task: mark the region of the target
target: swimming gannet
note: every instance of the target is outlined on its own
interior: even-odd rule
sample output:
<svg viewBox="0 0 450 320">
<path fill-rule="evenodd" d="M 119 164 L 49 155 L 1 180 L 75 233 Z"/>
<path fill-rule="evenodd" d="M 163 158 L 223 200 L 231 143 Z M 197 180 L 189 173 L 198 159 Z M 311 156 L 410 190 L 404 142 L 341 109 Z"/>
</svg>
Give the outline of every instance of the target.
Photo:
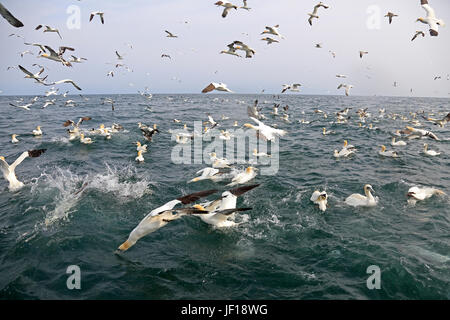
<svg viewBox="0 0 450 320">
<path fill-rule="evenodd" d="M 323 127 L 322 134 L 325 135 L 334 134 L 337 132 L 330 130 L 331 131 L 327 131 L 325 127 Z"/>
<path fill-rule="evenodd" d="M 257 157 L 271 157 L 271 155 L 266 153 L 260 152 L 260 154 L 256 148 L 254 149 L 252 154 Z"/>
<path fill-rule="evenodd" d="M 408 144 L 406 142 L 401 140 L 397 141 L 396 140 L 395 136 L 394 138 L 393 136 L 391 143 L 392 146 L 404 146 Z"/>
<path fill-rule="evenodd" d="M 447 195 L 441 190 L 429 187 L 421 188 L 415 186 L 413 187 L 412 187 L 408 190 L 407 197 L 409 197 L 408 202 L 415 205 L 416 201 L 422 201 L 427 199 L 433 196 L 434 195 Z"/>
<path fill-rule="evenodd" d="M 104 12 L 96 11 L 92 12 L 91 11 L 89 21 L 93 21 L 92 20 L 96 14 L 97 15 L 101 18 L 100 19 L 102 24 L 104 24 Z"/>
<path fill-rule="evenodd" d="M 32 134 L 35 136 L 41 136 L 43 133 L 41 129 L 41 126 L 37 126 L 37 128 L 36 129 L 32 131 Z"/>
<path fill-rule="evenodd" d="M 214 90 L 221 91 L 229 92 L 231 93 L 233 92 L 229 89 L 228 89 L 226 84 L 222 83 L 218 83 L 212 82 L 202 90 L 202 93 L 207 93 Z"/>
<path fill-rule="evenodd" d="M 86 144 L 91 144 L 93 143 L 92 139 L 87 137 L 85 138 L 84 134 L 82 133 L 79 134 L 80 141 L 81 143 Z"/>
<path fill-rule="evenodd" d="M 309 17 L 310 16 L 308 20 L 309 24 L 312 26 L 313 17 L 314 18 L 319 19 L 319 16 L 317 15 L 318 11 L 319 8 L 322 7 L 325 9 L 327 9 L 330 7 L 320 2 L 314 7 L 314 8 L 312 13 L 308 13 Z"/>
<path fill-rule="evenodd" d="M 208 213 L 207 214 L 195 215 L 200 217 L 203 222 L 207 223 L 219 228 L 224 227 L 232 227 L 238 225 L 238 223 L 234 222 L 234 214 L 223 210 L 231 210 L 236 209 L 237 202 L 237 198 L 247 192 L 259 186 L 259 184 L 255 184 L 257 185 L 253 185 L 236 188 L 222 193 L 220 198 L 213 201 L 207 203 L 203 203 L 199 205 L 195 205 L 192 207 L 201 210 Z"/>
<path fill-rule="evenodd" d="M 195 193 L 184 196 L 168 202 L 165 204 L 153 210 L 141 220 L 137 227 L 135 227 L 129 235 L 128 239 L 117 248 L 121 251 L 126 251 L 140 239 L 166 225 L 172 221 L 181 218 L 183 215 L 196 213 L 199 214 L 205 213 L 200 210 L 189 208 L 174 209 L 174 207 L 180 204 L 186 205 L 217 192 L 219 190 L 208 190 Z"/>
<path fill-rule="evenodd" d="M 334 157 L 338 158 L 343 157 L 347 157 L 352 154 L 356 152 L 356 148 L 352 145 L 351 144 L 349 145 L 347 140 L 344 140 L 344 144 L 342 148 L 339 152 L 336 150 L 334 150 Z"/>
<path fill-rule="evenodd" d="M 219 6 L 223 6 L 224 8 L 222 15 L 223 18 L 225 18 L 230 10 L 234 8 L 235 9 L 237 10 L 239 8 L 235 5 L 226 0 L 222 0 L 215 3 L 215 5 Z"/>
<path fill-rule="evenodd" d="M 284 130 L 280 129 L 276 129 L 265 124 L 256 118 L 250 117 L 250 119 L 251 119 L 259 125 L 257 126 L 247 123 L 245 123 L 244 126 L 245 127 L 253 129 L 257 131 L 257 136 L 262 138 L 262 139 L 270 141 L 274 141 L 276 137 L 280 137 L 285 135 L 287 132 Z"/>
<path fill-rule="evenodd" d="M 45 149 L 40 149 L 36 150 L 32 150 L 23 152 L 10 166 L 6 161 L 4 156 L 0 156 L 0 168 L 2 172 L 4 177 L 9 183 L 9 191 L 15 191 L 23 187 L 25 185 L 17 179 L 15 172 L 16 167 L 24 160 L 28 157 L 38 157 L 47 150 Z"/>
<path fill-rule="evenodd" d="M 348 197 L 345 199 L 345 203 L 351 206 L 376 206 L 377 202 L 377 200 L 372 196 L 371 191 L 374 192 L 374 191 L 371 185 L 366 184 L 364 187 L 365 196 L 364 196 L 360 194 L 353 194 Z"/>
<path fill-rule="evenodd" d="M 317 190 L 315 191 L 314 191 L 310 199 L 310 201 L 311 201 L 319 206 L 319 209 L 324 212 L 326 211 L 327 205 L 327 193 L 324 191 L 321 192 Z"/>
<path fill-rule="evenodd" d="M 224 158 L 217 158 L 217 154 L 214 152 L 213 152 L 208 155 L 210 155 L 210 159 L 212 163 L 213 168 L 229 168 L 230 164 L 230 161 Z"/>
<path fill-rule="evenodd" d="M 423 151 L 426 155 L 431 156 L 437 156 L 441 154 L 442 153 L 437 152 L 433 150 L 428 150 L 428 143 L 427 145 L 425 142 Z"/>
<path fill-rule="evenodd" d="M 144 158 L 142 154 L 144 152 L 141 150 L 137 152 L 139 153 L 138 154 L 136 158 L 135 157 L 135 161 L 140 162 L 144 162 Z"/>
<path fill-rule="evenodd" d="M 231 182 L 232 183 L 227 184 L 227 186 L 233 186 L 238 184 L 242 184 L 246 183 L 256 177 L 256 171 L 259 169 L 250 166 L 246 168 L 245 171 L 241 172 L 234 177 Z"/>
<path fill-rule="evenodd" d="M 388 157 L 398 157 L 398 155 L 396 151 L 392 151 L 392 150 L 387 151 L 385 146 L 383 145 L 381 145 L 381 150 L 379 152 L 380 155 Z"/>
<path fill-rule="evenodd" d="M 138 140 L 136 143 L 137 147 L 136 149 L 137 151 L 141 151 L 145 153 L 147 152 L 147 145 L 141 145 L 141 144 Z"/>
<path fill-rule="evenodd" d="M 154 124 L 152 129 L 144 125 L 145 126 L 140 126 L 140 129 L 143 134 L 143 135 L 146 140 L 151 142 L 152 140 L 153 135 L 160 132 L 157 128 L 157 126 L 158 125 Z"/>
<path fill-rule="evenodd" d="M 421 22 L 425 24 L 428 24 L 430 29 L 429 30 L 431 36 L 438 36 L 438 26 L 445 26 L 445 24 L 443 20 L 436 18 L 435 12 L 433 8 L 429 5 L 427 0 L 421 0 L 421 4 L 423 9 L 425 10 L 427 14 L 427 18 L 419 18 L 415 21 L 417 22 Z"/>
<path fill-rule="evenodd" d="M 11 142 L 12 143 L 17 143 L 20 141 L 16 138 L 20 135 L 14 134 L 12 134 L 11 139 L 12 137 Z"/>
</svg>

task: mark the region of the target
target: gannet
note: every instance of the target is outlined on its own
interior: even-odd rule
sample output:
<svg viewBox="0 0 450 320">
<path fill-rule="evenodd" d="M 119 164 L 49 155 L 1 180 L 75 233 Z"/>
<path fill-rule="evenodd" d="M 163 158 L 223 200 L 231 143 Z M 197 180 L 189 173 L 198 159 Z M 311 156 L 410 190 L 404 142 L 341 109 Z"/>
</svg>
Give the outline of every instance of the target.
<svg viewBox="0 0 450 320">
<path fill-rule="evenodd" d="M 27 51 L 20 52 L 21 57 L 22 59 L 25 54 L 29 54 L 33 55 L 33 53 L 29 50 L 25 50 Z"/>
<path fill-rule="evenodd" d="M 341 78 L 346 78 L 347 76 L 346 75 L 338 74 L 337 73 L 336 77 Z"/>
<path fill-rule="evenodd" d="M 32 103 L 31 103 L 23 105 L 17 105 L 10 103 L 8 104 L 14 107 L 21 108 L 25 110 L 30 111 L 30 108 L 28 108 L 34 104 Z"/>
<path fill-rule="evenodd" d="M 233 44 L 238 46 L 234 48 L 237 50 L 241 50 L 246 52 L 246 58 L 252 58 L 255 53 L 256 53 L 254 49 L 250 48 L 249 46 L 245 44 L 241 41 L 234 41 Z"/>
<path fill-rule="evenodd" d="M 83 60 L 87 61 L 87 59 L 82 57 L 77 57 L 73 55 L 71 55 L 72 59 L 71 61 L 70 59 L 70 62 L 75 63 L 82 63 L 82 59 Z"/>
<path fill-rule="evenodd" d="M 228 131 L 222 130 L 221 131 L 221 132 L 219 136 L 219 139 L 224 140 L 229 140 L 231 139 L 231 135 Z"/>
<path fill-rule="evenodd" d="M 413 41 L 419 36 L 417 35 L 422 35 L 422 37 L 425 37 L 425 33 L 422 31 L 416 31 L 416 32 L 411 40 L 412 41 Z"/>
<path fill-rule="evenodd" d="M 229 160 L 224 158 L 218 158 L 216 153 L 214 152 L 213 152 L 209 154 L 210 156 L 210 160 L 212 163 L 213 168 L 229 168 L 230 164 L 231 164 Z"/>
<path fill-rule="evenodd" d="M 311 201 L 319 206 L 319 209 L 324 212 L 326 211 L 327 205 L 327 193 L 324 191 L 321 192 L 317 190 L 315 191 L 314 191 L 310 199 L 310 201 Z"/>
<path fill-rule="evenodd" d="M 0 3 L 0 15 L 5 19 L 9 22 L 8 23 L 17 28 L 25 26 L 23 24 L 23 23 L 16 18 Z"/>
<path fill-rule="evenodd" d="M 319 8 L 322 7 L 325 9 L 327 9 L 330 7 L 320 2 L 314 7 L 314 8 L 312 13 L 308 13 L 309 17 L 310 16 L 308 20 L 309 24 L 312 26 L 313 17 L 314 18 L 319 19 L 319 16 L 317 15 L 318 11 Z"/>
<path fill-rule="evenodd" d="M 16 138 L 20 135 L 14 134 L 12 134 L 11 139 L 12 137 L 11 142 L 12 143 L 17 143 L 20 141 Z"/>
<path fill-rule="evenodd" d="M 256 118 L 250 117 L 250 119 L 251 119 L 259 125 L 255 126 L 251 124 L 247 123 L 244 124 L 244 127 L 250 128 L 256 130 L 257 132 L 258 137 L 262 138 L 262 139 L 270 141 L 274 141 L 276 137 L 280 137 L 285 135 L 287 132 L 284 130 L 280 129 L 276 129 L 272 127 L 266 125 L 262 122 Z"/>
<path fill-rule="evenodd" d="M 144 158 L 142 154 L 144 152 L 141 150 L 137 152 L 139 153 L 138 154 L 136 158 L 135 157 L 135 161 L 140 162 L 144 162 Z"/>
<path fill-rule="evenodd" d="M 256 148 L 254 149 L 252 154 L 257 157 L 271 157 L 271 155 L 266 153 L 260 152 L 258 152 L 258 151 Z"/>
<path fill-rule="evenodd" d="M 377 200 L 372 196 L 371 191 L 374 192 L 374 191 L 371 185 L 366 184 L 364 187 L 365 196 L 364 196 L 360 194 L 353 194 L 348 197 L 345 199 L 345 203 L 351 206 L 368 206 L 368 207 L 372 206 L 376 206 L 377 202 Z"/>
<path fill-rule="evenodd" d="M 197 215 L 204 222 L 220 228 L 223 227 L 232 227 L 239 224 L 233 221 L 234 217 L 234 213 L 228 210 L 235 210 L 237 203 L 237 198 L 243 194 L 259 186 L 259 184 L 255 185 L 245 186 L 229 190 L 222 193 L 220 198 L 213 201 L 208 202 L 193 206 L 193 207 L 209 214 L 205 214 Z M 236 211 L 244 211 L 249 210 L 246 208 L 241 208 Z"/>
<path fill-rule="evenodd" d="M 438 36 L 438 26 L 445 26 L 445 24 L 443 20 L 436 18 L 435 12 L 433 8 L 429 5 L 427 0 L 421 0 L 421 4 L 423 9 L 425 10 L 427 14 L 427 18 L 419 18 L 415 21 L 417 22 L 421 22 L 425 24 L 428 24 L 430 29 L 429 30 L 431 36 Z"/>
<path fill-rule="evenodd" d="M 348 157 L 350 155 L 355 153 L 356 149 L 348 149 L 344 147 L 339 152 L 336 150 L 334 150 L 334 156 L 335 158 Z"/>
<path fill-rule="evenodd" d="M 118 60 L 123 60 L 123 56 L 119 54 L 117 50 L 116 49 L 115 53 L 117 57 Z"/>
<path fill-rule="evenodd" d="M 154 124 L 152 129 L 149 128 L 145 126 L 141 127 L 140 128 L 141 132 L 142 132 L 144 137 L 146 140 L 151 142 L 152 140 L 153 135 L 160 132 L 158 128 L 157 130 L 157 126 L 158 125 Z"/>
<path fill-rule="evenodd" d="M 428 199 L 434 195 L 446 195 L 446 193 L 441 190 L 429 187 L 420 188 L 416 186 L 409 188 L 407 195 L 410 199 L 407 201 L 413 204 L 417 201 L 422 201 Z"/>
<path fill-rule="evenodd" d="M 47 97 L 53 95 L 58 95 L 58 93 L 59 89 L 57 87 L 56 89 L 53 87 L 45 93 L 46 98 Z"/>
<path fill-rule="evenodd" d="M 432 122 L 433 124 L 438 125 L 441 127 L 444 127 L 446 123 L 450 121 L 450 112 L 442 119 L 434 119 L 429 117 L 421 116 L 428 121 Z"/>
<path fill-rule="evenodd" d="M 41 128 L 41 126 L 37 126 L 37 128 L 36 129 L 32 131 L 32 134 L 35 136 L 41 136 L 43 134 Z"/>
<path fill-rule="evenodd" d="M 425 143 L 424 145 L 424 149 L 423 151 L 426 155 L 431 156 L 437 156 L 441 154 L 442 153 L 437 152 L 433 150 L 428 150 L 428 144 Z"/>
<path fill-rule="evenodd" d="M 259 169 L 250 166 L 246 168 L 245 171 L 241 172 L 234 177 L 231 182 L 232 183 L 227 184 L 227 186 L 233 186 L 238 184 L 242 184 L 246 183 L 256 177 L 256 171 Z"/>
<path fill-rule="evenodd" d="M 92 144 L 93 142 L 91 138 L 85 137 L 83 133 L 81 133 L 79 134 L 80 140 L 80 142 L 84 144 Z"/>
<path fill-rule="evenodd" d="M 46 100 L 44 104 L 41 108 L 43 109 L 47 107 L 49 105 L 54 105 L 56 100 L 57 99 L 52 99 L 54 100 Z"/>
<path fill-rule="evenodd" d="M 173 38 L 177 38 L 179 37 L 166 30 L 164 31 L 168 34 L 167 35 L 166 37 Z"/>
<path fill-rule="evenodd" d="M 438 141 L 440 140 L 435 134 L 430 131 L 415 128 L 407 126 L 406 128 L 410 134 L 409 134 L 407 138 L 410 139 L 425 137 L 429 137 L 433 139 Z"/>
<path fill-rule="evenodd" d="M 59 53 L 56 53 L 52 48 L 48 46 L 44 46 L 45 49 L 49 51 L 49 54 L 45 52 L 37 56 L 42 58 L 46 58 L 53 61 L 60 62 L 65 66 L 71 67 L 72 66 L 70 62 L 66 61 L 63 57 L 63 52 L 64 54 L 65 50 L 69 50 L 74 51 L 74 49 L 73 48 L 65 47 L 59 47 Z"/>
<path fill-rule="evenodd" d="M 296 92 L 300 91 L 300 88 L 298 88 L 302 85 L 298 83 L 293 83 L 295 84 L 282 84 L 283 88 L 281 93 L 283 93 L 288 90 Z"/>
<path fill-rule="evenodd" d="M 278 43 L 279 41 L 275 39 L 273 39 L 269 37 L 265 37 L 260 40 L 267 41 L 267 43 L 268 45 L 273 43 L 276 42 Z"/>
<path fill-rule="evenodd" d="M 138 152 L 141 151 L 145 153 L 147 152 L 147 145 L 142 145 L 138 140 L 136 143 L 137 147 L 136 149 Z"/>
<path fill-rule="evenodd" d="M 102 24 L 104 24 L 104 12 L 96 11 L 92 12 L 91 11 L 89 21 L 93 21 L 92 20 L 96 14 L 97 15 L 101 18 L 100 19 Z"/>
<path fill-rule="evenodd" d="M 383 17 L 388 17 L 389 21 L 389 24 L 393 23 L 392 22 L 393 17 L 397 17 L 399 16 L 391 12 L 389 12 Z"/>
<path fill-rule="evenodd" d="M 62 38 L 60 34 L 58 29 L 54 28 L 51 27 L 46 25 L 45 27 L 46 29 L 42 32 L 56 32 L 62 40 Z M 42 28 L 43 27 L 42 25 L 38 25 L 35 29 L 36 30 L 38 30 Z"/>
<path fill-rule="evenodd" d="M 142 219 L 136 228 L 133 229 L 128 238 L 124 243 L 120 245 L 118 249 L 121 251 L 126 251 L 140 239 L 166 225 L 171 221 L 181 218 L 183 215 L 196 213 L 200 214 L 204 212 L 196 209 L 188 208 L 172 209 L 177 205 L 182 204 L 186 205 L 217 192 L 219 190 L 207 190 L 184 196 L 168 202 L 162 206 L 153 210 Z"/>
<path fill-rule="evenodd" d="M 252 9 L 251 8 L 247 6 L 247 0 L 243 0 L 244 6 L 239 7 L 240 9 L 244 9 L 248 11 L 248 10 Z"/>
<path fill-rule="evenodd" d="M 331 131 L 327 131 L 325 127 L 323 127 L 322 132 L 323 135 L 335 134 L 337 132 L 330 130 Z"/>
<path fill-rule="evenodd" d="M 215 90 L 219 91 L 232 92 L 232 91 L 228 89 L 226 84 L 222 83 L 216 83 L 212 82 L 206 87 L 202 90 L 202 93 L 207 93 L 212 91 Z"/>
<path fill-rule="evenodd" d="M 270 34 L 278 36 L 282 39 L 286 38 L 285 37 L 281 35 L 278 31 L 279 26 L 278 24 L 272 27 L 268 26 L 265 26 L 266 31 L 265 29 L 261 34 Z"/>
<path fill-rule="evenodd" d="M 167 54 L 162 54 L 161 57 L 162 58 L 166 57 L 167 58 L 171 59 L 171 56 Z"/>
<path fill-rule="evenodd" d="M 46 84 L 49 85 L 55 85 L 63 83 L 69 83 L 73 85 L 77 90 L 82 90 L 79 86 L 75 84 L 73 80 L 69 79 L 62 79 L 64 80 L 60 80 L 52 83 Z"/>
<path fill-rule="evenodd" d="M 383 145 L 381 145 L 381 150 L 379 152 L 380 155 L 388 157 L 398 157 L 398 155 L 396 151 L 392 151 L 392 150 L 387 151 L 385 146 Z"/>
<path fill-rule="evenodd" d="M 408 144 L 404 141 L 400 140 L 401 141 L 396 141 L 396 139 L 397 138 L 393 137 L 391 143 L 392 146 L 404 146 Z"/>
<path fill-rule="evenodd" d="M 47 77 L 42 78 L 38 77 L 43 73 L 44 69 L 43 67 L 38 73 L 34 74 L 30 72 L 20 65 L 19 64 L 19 69 L 26 74 L 25 78 L 28 78 L 36 80 L 36 82 L 41 84 L 45 84 L 44 82 Z"/>
<path fill-rule="evenodd" d="M 322 48 L 322 43 L 317 43 L 316 45 L 315 43 L 315 48 Z"/>
<path fill-rule="evenodd" d="M 210 167 L 208 167 L 200 170 L 196 172 L 196 175 L 202 174 L 198 177 L 196 177 L 188 181 L 188 183 L 197 182 L 197 181 L 206 180 L 210 180 L 215 181 L 222 178 L 223 174 L 219 169 Z"/>
<path fill-rule="evenodd" d="M 359 51 L 360 58 L 363 58 L 364 55 L 370 53 L 366 51 Z"/>
<path fill-rule="evenodd" d="M 232 43 L 227 45 L 228 49 L 227 51 L 224 50 L 220 51 L 220 54 L 228 54 L 233 55 L 239 57 L 243 57 L 241 56 L 237 53 L 236 52 L 236 48 L 234 46 L 234 42 Z"/>
<path fill-rule="evenodd" d="M 16 191 L 24 186 L 22 182 L 17 179 L 15 172 L 16 167 L 24 160 L 28 157 L 38 157 L 47 150 L 45 149 L 40 149 L 36 150 L 32 150 L 23 152 L 10 166 L 5 160 L 6 157 L 0 156 L 0 168 L 2 172 L 4 177 L 9 183 L 9 191 Z"/>
<path fill-rule="evenodd" d="M 353 89 L 353 85 L 344 84 L 340 84 L 337 88 L 337 89 L 341 89 L 343 86 L 345 89 L 345 95 L 348 96 L 349 96 L 349 91 L 352 87 Z"/>
<path fill-rule="evenodd" d="M 235 9 L 237 10 L 239 8 L 235 5 L 234 5 L 228 1 L 224 0 L 223 1 L 219 1 L 214 4 L 218 6 L 223 6 L 224 8 L 222 15 L 223 18 L 225 18 L 230 10 L 234 8 Z"/>
</svg>

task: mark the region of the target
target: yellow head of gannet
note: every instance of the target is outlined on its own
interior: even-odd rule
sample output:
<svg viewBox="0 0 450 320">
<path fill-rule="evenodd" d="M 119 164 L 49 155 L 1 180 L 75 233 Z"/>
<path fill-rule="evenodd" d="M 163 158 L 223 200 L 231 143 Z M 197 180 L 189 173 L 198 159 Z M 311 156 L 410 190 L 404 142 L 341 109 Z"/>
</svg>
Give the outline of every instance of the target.
<svg viewBox="0 0 450 320">
<path fill-rule="evenodd" d="M 348 143 L 348 141 L 346 140 L 344 140 L 344 148 L 347 147 Z"/>
<path fill-rule="evenodd" d="M 359 126 L 360 127 L 362 127 L 362 123 L 360 121 Z"/>
<path fill-rule="evenodd" d="M 141 143 L 138 141 L 137 140 L 136 145 L 139 147 L 141 147 Z"/>
<path fill-rule="evenodd" d="M 385 152 L 386 148 L 384 145 L 381 145 L 381 152 Z"/>
<path fill-rule="evenodd" d="M 184 124 L 183 129 L 186 130 L 187 130 L 187 124 Z"/>
<path fill-rule="evenodd" d="M 202 205 L 198 204 L 197 204 L 192 207 L 194 208 L 202 211 L 206 211 L 206 210 Z"/>
<path fill-rule="evenodd" d="M 254 167 L 250 167 L 252 166 L 246 168 L 246 173 L 250 173 L 249 174 L 253 172 L 254 171 Z"/>
<path fill-rule="evenodd" d="M 244 126 L 245 127 L 255 129 L 257 129 L 255 126 L 249 123 L 245 123 Z"/>
<path fill-rule="evenodd" d="M 216 158 L 216 156 L 217 156 L 215 152 L 211 152 L 213 153 L 210 153 L 210 155 L 212 158 Z"/>
<path fill-rule="evenodd" d="M 4 156 L 0 156 L 0 160 L 5 161 L 5 157 Z"/>
<path fill-rule="evenodd" d="M 101 124 L 100 127 L 100 129 L 104 129 L 105 128 L 104 124 Z"/>
<path fill-rule="evenodd" d="M 323 132 L 322 132 L 324 136 L 326 133 L 326 129 L 327 128 L 323 127 Z"/>
<path fill-rule="evenodd" d="M 154 124 L 153 127 L 153 129 L 157 129 L 157 124 Z"/>
</svg>

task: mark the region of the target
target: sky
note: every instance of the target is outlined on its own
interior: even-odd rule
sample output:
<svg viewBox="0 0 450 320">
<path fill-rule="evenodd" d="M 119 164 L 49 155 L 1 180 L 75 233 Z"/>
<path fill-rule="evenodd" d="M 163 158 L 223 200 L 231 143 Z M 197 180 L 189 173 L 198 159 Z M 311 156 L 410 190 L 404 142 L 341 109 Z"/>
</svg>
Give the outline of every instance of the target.
<svg viewBox="0 0 450 320">
<path fill-rule="evenodd" d="M 136 93 L 148 87 L 150 93 L 198 93 L 211 82 L 224 82 L 235 93 L 280 93 L 283 84 L 302 83 L 301 92 L 292 94 L 319 94 L 342 95 L 345 91 L 336 89 L 340 83 L 353 84 L 351 95 L 450 97 L 450 82 L 447 78 L 450 72 L 450 0 L 430 0 L 430 5 L 435 9 L 437 17 L 448 22 L 448 26 L 439 29 L 439 37 L 430 37 L 427 25 L 417 22 L 416 18 L 426 16 L 418 0 L 326 0 L 329 9 L 319 8 L 319 19 L 314 19 L 312 27 L 307 23 L 308 15 L 319 1 L 301 0 L 248 0 L 249 11 L 241 9 L 231 11 L 225 19 L 221 17 L 223 7 L 214 6 L 215 0 L 80 0 L 1 0 L 2 4 L 25 25 L 21 28 L 14 28 L 0 17 L 0 37 L 3 41 L 0 63 L 0 95 L 42 95 L 50 88 L 25 78 L 20 70 L 6 68 L 20 65 L 33 72 L 39 71 L 32 64 L 37 63 L 45 66 L 44 76 L 48 74 L 47 82 L 69 78 L 74 80 L 83 90 L 79 92 L 69 84 L 57 85 L 61 92 L 91 94 Z M 59 46 L 73 47 L 76 51 L 65 53 L 68 60 L 71 54 L 89 59 L 70 68 L 56 62 L 37 57 L 38 47 L 25 46 L 22 38 L 8 35 L 13 33 L 21 35 L 29 42 L 45 44 L 57 50 Z M 253 58 L 242 58 L 218 53 L 235 40 L 242 41 L 257 51 Z M 268 45 L 261 40 L 264 27 L 277 25 L 285 40 L 272 36 L 281 42 Z M 62 40 L 54 33 L 42 33 L 43 29 L 34 30 L 39 23 L 60 29 Z M 74 21 L 72 7 L 80 10 L 79 28 L 73 28 L 68 22 Z M 89 23 L 91 11 L 104 11 L 105 25 L 101 24 L 98 15 Z M 390 25 L 384 15 L 389 11 L 399 14 Z M 410 42 L 416 30 L 423 30 L 427 35 Z M 177 34 L 179 38 L 166 38 L 165 29 Z M 132 71 L 114 67 L 117 62 L 126 64 Z M 370 52 L 362 60 L 359 56 L 359 50 Z M 31 50 L 34 55 L 19 56 L 24 50 Z M 115 50 L 125 57 L 123 61 L 117 61 Z M 336 74 L 347 75 L 346 79 L 336 78 Z M 242 6 L 242 1 L 232 0 L 235 5 Z M 171 59 L 161 58 L 161 54 L 169 54 Z M 106 76 L 109 71 L 114 71 L 114 77 Z M 323 44 L 321 49 L 314 47 L 318 43 Z M 434 76 L 442 76 L 440 80 L 434 80 Z M 337 53 L 335 59 L 329 51 Z"/>
</svg>

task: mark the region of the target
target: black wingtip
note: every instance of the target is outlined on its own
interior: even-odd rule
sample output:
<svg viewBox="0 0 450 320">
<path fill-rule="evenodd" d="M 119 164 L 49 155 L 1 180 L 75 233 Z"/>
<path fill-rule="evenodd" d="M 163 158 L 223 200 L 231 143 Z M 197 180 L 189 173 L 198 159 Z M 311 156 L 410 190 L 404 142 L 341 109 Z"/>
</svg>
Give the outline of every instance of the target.
<svg viewBox="0 0 450 320">
<path fill-rule="evenodd" d="M 38 149 L 36 150 L 30 150 L 28 151 L 29 157 L 38 157 L 44 153 L 47 149 Z"/>
<path fill-rule="evenodd" d="M 261 184 L 256 184 L 254 185 L 246 186 L 233 189 L 229 190 L 229 192 L 238 197 L 239 196 L 259 186 Z"/>
</svg>

